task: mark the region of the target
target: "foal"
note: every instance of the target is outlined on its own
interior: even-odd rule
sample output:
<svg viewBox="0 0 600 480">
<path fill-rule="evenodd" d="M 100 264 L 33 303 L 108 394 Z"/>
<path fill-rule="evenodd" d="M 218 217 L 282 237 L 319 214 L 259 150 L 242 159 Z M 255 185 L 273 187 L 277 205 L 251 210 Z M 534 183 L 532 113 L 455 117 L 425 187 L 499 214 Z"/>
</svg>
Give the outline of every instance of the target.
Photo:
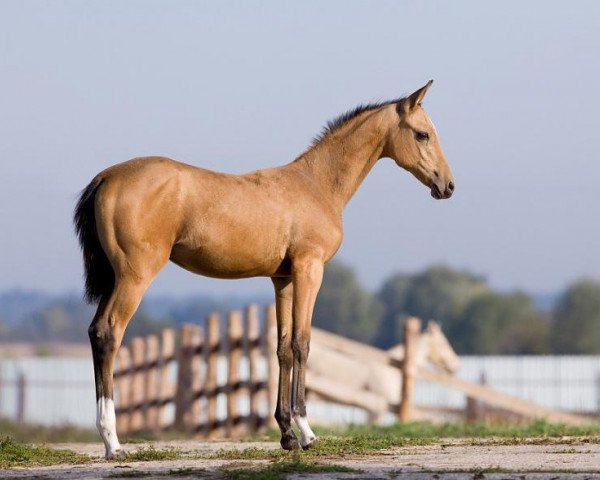
<svg viewBox="0 0 600 480">
<path fill-rule="evenodd" d="M 275 417 L 281 431 L 281 446 L 285 449 L 308 448 L 316 438 L 306 419 L 305 396 L 305 376 L 314 303 L 321 284 L 324 266 L 338 250 L 342 240 L 342 210 L 379 158 L 390 157 L 425 184 L 435 199 L 449 198 L 454 190 L 454 180 L 439 143 L 436 130 L 420 104 L 432 81 L 406 98 L 359 107 L 331 122 L 309 149 L 290 164 L 237 176 L 219 173 L 184 164 L 162 157 L 139 158 L 113 166 L 98 174 L 83 191 L 76 207 L 74 222 L 83 252 L 86 278 L 86 298 L 99 304 L 89 330 L 94 363 L 97 404 L 97 425 L 106 447 L 106 458 L 124 457 L 116 433 L 113 394 L 113 363 L 127 325 L 152 280 L 169 260 L 194 273 L 218 278 L 271 277 L 275 289 L 278 331 L 279 388 Z M 292 416 L 302 436 L 299 442 L 291 427 Z"/>
</svg>

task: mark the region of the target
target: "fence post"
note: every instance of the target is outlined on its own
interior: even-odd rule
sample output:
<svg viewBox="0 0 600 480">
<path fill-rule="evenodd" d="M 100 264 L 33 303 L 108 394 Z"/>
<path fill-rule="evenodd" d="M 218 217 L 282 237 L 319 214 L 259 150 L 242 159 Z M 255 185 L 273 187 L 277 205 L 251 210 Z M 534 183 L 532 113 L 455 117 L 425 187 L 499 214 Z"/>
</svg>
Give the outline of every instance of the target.
<svg viewBox="0 0 600 480">
<path fill-rule="evenodd" d="M 158 429 L 164 429 L 166 426 L 165 418 L 167 400 L 174 397 L 175 393 L 172 383 L 169 380 L 169 366 L 174 357 L 175 349 L 175 333 L 173 329 L 169 328 L 161 331 L 161 347 L 160 358 L 158 363 L 159 377 L 159 392 L 157 396 L 158 404 L 158 412 L 157 425 Z"/>
<path fill-rule="evenodd" d="M 200 359 L 197 350 L 201 347 L 203 339 L 203 331 L 200 327 L 185 323 L 182 327 L 178 359 L 178 375 L 176 399 L 176 406 L 175 423 L 177 428 L 181 430 L 194 430 L 200 421 L 199 401 L 198 397 L 200 369 Z"/>
<path fill-rule="evenodd" d="M 144 379 L 145 345 L 144 339 L 140 337 L 134 337 L 131 341 L 130 345 L 131 355 L 131 369 L 132 373 L 131 378 L 131 400 L 130 431 L 134 432 L 139 431 L 144 427 L 145 409 L 144 395 L 145 391 Z"/>
<path fill-rule="evenodd" d="M 156 431 L 158 427 L 158 408 L 157 404 L 158 394 L 158 383 L 157 379 L 158 371 L 159 345 L 159 339 L 157 335 L 150 335 L 145 337 L 145 361 L 146 365 L 145 372 L 145 385 L 144 400 L 145 420 L 144 430 L 149 430 Z"/>
<path fill-rule="evenodd" d="M 273 303 L 266 308 L 265 335 L 265 357 L 267 364 L 267 372 L 268 377 L 267 384 L 268 406 L 267 421 L 266 423 L 269 428 L 276 428 L 277 426 L 274 416 L 277 398 L 279 369 L 276 351 L 277 351 L 277 325 L 276 308 Z"/>
<path fill-rule="evenodd" d="M 484 403 L 479 400 L 475 397 L 471 396 L 467 396 L 466 401 L 466 408 L 465 415 L 467 423 L 474 423 L 476 422 L 485 421 L 485 407 Z M 480 374 L 479 384 L 484 386 L 487 384 L 487 380 L 486 375 L 483 369 Z"/>
<path fill-rule="evenodd" d="M 220 345 L 220 316 L 216 313 L 211 313 L 207 320 L 207 339 L 205 346 L 206 375 L 204 388 L 207 399 L 207 416 L 205 426 L 205 436 L 209 438 L 213 438 L 218 435 L 219 431 L 217 419 L 217 374 Z"/>
<path fill-rule="evenodd" d="M 248 367 L 248 384 L 249 406 L 249 427 L 251 432 L 255 432 L 258 430 L 260 417 L 259 412 L 259 392 L 260 381 L 259 364 L 261 359 L 259 322 L 257 305 L 253 304 L 248 306 L 246 312 L 245 345 L 247 353 Z"/>
<path fill-rule="evenodd" d="M 116 384 L 118 390 L 117 425 L 118 432 L 122 434 L 128 434 L 131 430 L 131 412 L 130 408 L 132 403 L 131 398 L 131 358 L 129 348 L 122 345 L 118 352 L 117 361 L 118 359 L 118 374 Z"/>
<path fill-rule="evenodd" d="M 16 421 L 19 423 L 24 423 L 26 414 L 26 400 L 27 382 L 25 374 L 20 371 L 17 380 L 17 386 Z"/>
<path fill-rule="evenodd" d="M 414 395 L 414 386 L 417 366 L 416 363 L 417 343 L 421 328 L 421 321 L 415 317 L 411 317 L 405 320 L 404 330 L 405 354 L 402 371 L 402 379 L 401 396 L 399 416 L 401 422 L 406 422 L 410 421 L 412 412 L 412 406 Z"/>
<path fill-rule="evenodd" d="M 228 438 L 238 436 L 242 428 L 238 407 L 239 381 L 240 381 L 239 368 L 240 361 L 242 354 L 242 336 L 243 332 L 241 311 L 231 311 L 228 315 L 228 341 L 227 346 L 229 351 L 228 358 L 227 398 L 227 413 L 226 430 Z"/>
</svg>

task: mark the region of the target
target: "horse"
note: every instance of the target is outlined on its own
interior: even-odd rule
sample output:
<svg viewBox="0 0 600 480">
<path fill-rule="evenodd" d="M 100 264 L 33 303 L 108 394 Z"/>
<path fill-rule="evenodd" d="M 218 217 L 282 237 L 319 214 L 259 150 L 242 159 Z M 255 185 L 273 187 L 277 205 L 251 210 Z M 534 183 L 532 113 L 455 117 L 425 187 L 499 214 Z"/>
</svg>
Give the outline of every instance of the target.
<svg viewBox="0 0 600 480">
<path fill-rule="evenodd" d="M 127 325 L 151 282 L 169 260 L 193 273 L 218 278 L 270 277 L 274 286 L 278 335 L 277 354 L 280 372 L 275 417 L 281 433 L 280 447 L 287 450 L 310 447 L 316 439 L 307 419 L 305 401 L 305 380 L 313 308 L 322 280 L 324 266 L 337 252 L 343 238 L 342 211 L 378 159 L 389 157 L 424 184 L 435 199 L 448 199 L 454 191 L 454 178 L 441 147 L 436 129 L 421 104 L 432 80 L 425 85 L 408 96 L 388 101 L 361 105 L 330 122 L 299 157 L 285 165 L 238 175 L 219 173 L 160 157 L 137 158 L 112 166 L 98 174 L 82 191 L 75 208 L 74 225 L 83 254 L 85 274 L 85 299 L 99 304 L 88 331 L 93 355 L 97 408 L 97 427 L 103 440 L 106 459 L 126 457 L 117 437 L 113 393 L 113 363 Z M 299 441 L 291 426 L 292 417 L 300 431 Z"/>
</svg>

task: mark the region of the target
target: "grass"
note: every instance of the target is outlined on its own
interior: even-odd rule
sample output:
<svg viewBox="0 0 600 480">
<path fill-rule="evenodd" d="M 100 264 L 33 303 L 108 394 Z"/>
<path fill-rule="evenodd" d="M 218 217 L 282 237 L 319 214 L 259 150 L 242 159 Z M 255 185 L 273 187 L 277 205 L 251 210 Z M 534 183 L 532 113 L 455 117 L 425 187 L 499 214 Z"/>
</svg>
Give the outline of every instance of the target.
<svg viewBox="0 0 600 480">
<path fill-rule="evenodd" d="M 149 472 L 134 470 L 123 470 L 125 471 L 112 472 L 103 478 L 140 478 L 147 477 L 153 475 Z"/>
<path fill-rule="evenodd" d="M 131 461 L 135 462 L 140 461 L 151 461 L 172 460 L 176 460 L 184 458 L 184 454 L 180 449 L 176 448 L 157 449 L 153 446 L 149 446 L 129 453 L 124 461 Z"/>
<path fill-rule="evenodd" d="M 70 450 L 49 448 L 44 446 L 34 446 L 25 444 L 8 437 L 0 438 L 0 468 L 10 468 L 22 466 L 26 467 L 37 466 L 45 466 L 61 464 L 82 464 L 90 462 L 91 458 L 86 455 L 76 453 Z"/>
<path fill-rule="evenodd" d="M 593 423 L 583 426 L 570 426 L 562 424 L 554 424 L 543 420 L 539 420 L 527 425 L 489 425 L 481 423 L 474 424 L 460 423 L 433 424 L 428 422 L 414 422 L 403 424 L 398 423 L 387 426 L 377 427 L 362 425 L 353 426 L 346 428 L 321 428 L 317 431 L 322 435 L 350 436 L 363 435 L 402 437 L 406 439 L 427 439 L 431 441 L 447 438 L 487 438 L 491 437 L 516 438 L 561 437 L 570 436 L 582 437 L 586 436 L 600 437 L 600 423 Z"/>
<path fill-rule="evenodd" d="M 126 461 L 157 461 L 184 459 L 256 460 L 269 460 L 273 462 L 272 468 L 264 474 L 277 475 L 276 468 L 285 468 L 290 465 L 315 465 L 316 460 L 341 458 L 352 456 L 376 455 L 386 451 L 403 447 L 420 446 L 436 444 L 444 447 L 449 439 L 460 439 L 460 444 L 485 445 L 516 445 L 523 444 L 572 445 L 584 443 L 600 443 L 600 423 L 577 427 L 550 423 L 543 421 L 536 421 L 529 425 L 511 426 L 493 426 L 481 424 L 456 423 L 437 425 L 426 422 L 417 422 L 380 427 L 366 426 L 352 426 L 345 428 L 316 428 L 320 439 L 315 446 L 306 451 L 288 452 L 278 449 L 259 448 L 255 447 L 237 450 L 202 451 L 183 452 L 178 448 L 157 449 L 151 445 L 129 453 Z M 38 427 L 22 427 L 18 438 L 0 438 L 0 468 L 8 468 L 16 466 L 38 466 L 65 463 L 75 464 L 88 462 L 92 458 L 67 450 L 62 450 L 22 443 L 18 440 L 27 440 L 36 432 L 41 434 L 34 441 L 63 438 L 62 434 L 73 435 L 79 440 L 80 431 L 67 426 L 63 429 L 42 429 Z M 579 453 L 572 448 L 551 453 Z M 99 440 L 94 433 L 95 441 Z"/>
<path fill-rule="evenodd" d="M 481 424 L 450 424 L 436 425 L 426 422 L 416 422 L 405 424 L 395 424 L 383 427 L 363 426 L 353 426 L 341 429 L 327 428 L 316 428 L 319 438 L 318 444 L 301 454 L 305 458 L 338 457 L 375 454 L 394 448 L 429 445 L 442 443 L 447 439 L 467 439 L 468 443 L 475 445 L 483 443 L 491 445 L 546 444 L 566 444 L 586 442 L 600 442 L 600 425 L 595 424 L 583 427 L 576 427 L 553 424 L 543 421 L 538 421 L 526 426 L 492 426 Z M 291 455 L 286 451 L 257 448 L 253 447 L 241 450 L 221 450 L 210 453 L 198 453 L 204 458 L 215 458 L 235 460 L 269 459 L 274 461 Z"/>
<path fill-rule="evenodd" d="M 591 454 L 593 450 L 580 450 L 573 448 L 569 448 L 571 449 L 553 450 L 548 450 L 544 453 L 551 454 Z"/>
<path fill-rule="evenodd" d="M 20 442 L 51 443 L 82 442 L 99 442 L 99 436 L 97 430 L 93 429 L 85 429 L 69 425 L 53 427 L 49 427 L 35 424 L 23 424 L 0 418 L 0 432 Z"/>
<path fill-rule="evenodd" d="M 231 480 L 280 480 L 286 477 L 288 474 L 299 473 L 309 474 L 314 473 L 327 473 L 356 472 L 356 470 L 345 466 L 332 464 L 322 464 L 295 459 L 291 461 L 276 461 L 264 467 L 254 468 L 239 468 L 223 469 L 221 472 L 224 478 Z"/>
</svg>

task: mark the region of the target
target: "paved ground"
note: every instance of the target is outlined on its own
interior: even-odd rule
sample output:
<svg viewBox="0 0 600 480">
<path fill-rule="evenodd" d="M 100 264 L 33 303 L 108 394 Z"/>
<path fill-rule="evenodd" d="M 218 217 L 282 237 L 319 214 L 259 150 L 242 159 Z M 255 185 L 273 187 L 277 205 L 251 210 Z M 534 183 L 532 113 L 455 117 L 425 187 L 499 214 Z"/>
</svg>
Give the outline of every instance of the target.
<svg viewBox="0 0 600 480">
<path fill-rule="evenodd" d="M 397 448 L 378 455 L 319 459 L 319 463 L 342 465 L 355 469 L 361 473 L 296 474 L 288 476 L 289 479 L 411 479 L 460 480 L 464 479 L 517 480 L 600 479 L 600 445 L 575 442 L 571 444 L 502 446 L 498 445 L 472 445 L 458 441 L 452 441 L 445 444 L 426 446 Z M 101 460 L 102 446 L 95 444 L 65 444 L 56 446 L 99 457 L 98 462 L 77 466 L 62 466 L 21 469 L 0 470 L 0 478 L 10 478 L 87 479 L 139 477 L 180 479 L 203 478 L 220 478 L 221 468 L 237 468 L 258 467 L 268 465 L 269 461 L 261 460 L 182 459 L 167 461 L 113 463 Z M 219 449 L 243 449 L 248 447 L 269 448 L 279 448 L 277 443 L 253 443 L 177 441 L 173 442 L 156 442 L 151 445 L 158 449 L 172 447 L 180 449 L 184 454 L 215 451 Z M 139 445 L 127 445 L 126 450 L 131 451 L 144 447 Z"/>
</svg>

